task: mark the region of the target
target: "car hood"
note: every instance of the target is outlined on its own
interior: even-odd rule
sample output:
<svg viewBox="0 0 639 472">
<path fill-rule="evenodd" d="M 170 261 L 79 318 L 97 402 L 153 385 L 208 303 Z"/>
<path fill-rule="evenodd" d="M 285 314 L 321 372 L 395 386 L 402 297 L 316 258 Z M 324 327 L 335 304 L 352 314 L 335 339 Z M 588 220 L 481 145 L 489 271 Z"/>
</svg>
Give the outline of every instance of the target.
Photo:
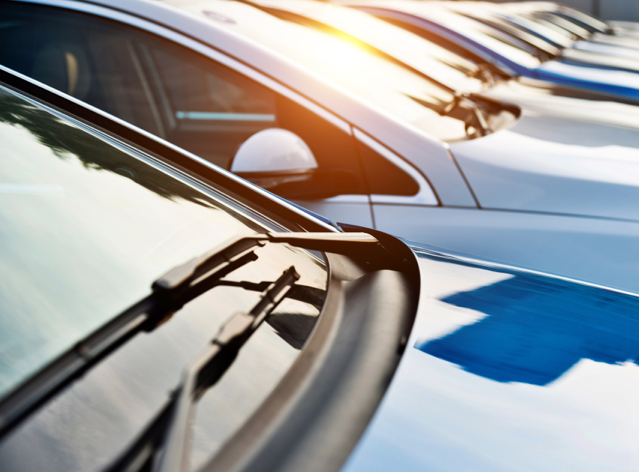
<svg viewBox="0 0 639 472">
<path fill-rule="evenodd" d="M 585 49 L 583 47 L 571 49 L 564 49 L 562 52 L 562 61 L 570 63 L 574 63 L 581 65 L 607 68 L 628 70 L 635 72 L 639 71 L 639 50 L 629 50 L 635 53 L 634 57 L 625 57 L 615 54 L 615 49 L 619 49 L 623 54 L 623 48 L 617 48 L 614 46 L 609 46 L 610 50 L 607 51 L 600 46 L 607 46 L 597 43 L 591 43 L 595 46 L 591 49 L 600 49 L 600 51 Z"/>
<path fill-rule="evenodd" d="M 632 47 L 627 47 L 596 42 L 590 41 L 578 41 L 573 45 L 573 49 L 592 52 L 606 55 L 615 56 L 636 60 L 639 58 L 639 49 Z"/>
<path fill-rule="evenodd" d="M 416 322 L 394 379 L 370 425 L 341 472 L 402 471 L 566 471 L 631 471 L 639 462 L 639 411 L 636 400 L 639 389 L 639 300 L 636 296 L 533 273 L 457 259 L 415 247 L 421 271 L 421 295 Z"/>
<path fill-rule="evenodd" d="M 482 207 L 491 209 L 514 210 L 639 220 L 639 111 L 636 106 L 599 100 L 589 100 L 553 95 L 557 90 L 545 86 L 534 87 L 511 81 L 488 91 L 487 96 L 518 105 L 522 111 L 519 119 L 512 127 L 500 130 L 479 139 L 451 143 L 450 148 Z"/>
<path fill-rule="evenodd" d="M 532 74 L 539 79 L 552 81 L 588 89 L 595 89 L 604 92 L 637 100 L 639 96 L 639 77 L 636 72 L 603 68 L 592 65 L 567 63 L 562 61 L 553 60 L 542 63 Z M 573 50 L 571 54 L 576 55 L 581 51 Z"/>
</svg>

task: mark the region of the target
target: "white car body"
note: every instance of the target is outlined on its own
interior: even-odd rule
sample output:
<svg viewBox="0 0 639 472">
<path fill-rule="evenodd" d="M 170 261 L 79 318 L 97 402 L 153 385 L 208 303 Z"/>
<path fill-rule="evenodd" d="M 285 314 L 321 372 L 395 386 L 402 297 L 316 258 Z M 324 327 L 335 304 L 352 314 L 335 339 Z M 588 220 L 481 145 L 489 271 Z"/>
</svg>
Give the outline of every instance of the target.
<svg viewBox="0 0 639 472">
<path fill-rule="evenodd" d="M 635 107 L 601 100 L 592 106 L 577 98 L 550 99 L 548 90 L 536 89 L 515 125 L 478 139 L 447 143 L 395 117 L 383 109 L 324 78 L 320 74 L 259 42 L 259 36 L 272 35 L 275 27 L 287 28 L 286 23 L 241 3 L 222 1 L 188 2 L 181 1 L 157 2 L 138 0 L 100 0 L 90 3 L 67 0 L 42 0 L 34 3 L 56 6 L 100 16 L 153 33 L 192 50 L 226 66 L 297 102 L 374 150 L 410 175 L 421 188 L 415 196 L 371 195 L 344 195 L 322 200 L 297 202 L 336 221 L 369 226 L 412 240 L 464 253 L 627 290 L 639 291 L 639 164 L 639 115 Z M 498 87 L 490 95 L 506 100 L 524 86 L 515 83 Z M 233 22 L 216 21 L 202 14 L 203 9 L 217 13 Z M 252 40 L 241 29 L 254 27 Z"/>
</svg>

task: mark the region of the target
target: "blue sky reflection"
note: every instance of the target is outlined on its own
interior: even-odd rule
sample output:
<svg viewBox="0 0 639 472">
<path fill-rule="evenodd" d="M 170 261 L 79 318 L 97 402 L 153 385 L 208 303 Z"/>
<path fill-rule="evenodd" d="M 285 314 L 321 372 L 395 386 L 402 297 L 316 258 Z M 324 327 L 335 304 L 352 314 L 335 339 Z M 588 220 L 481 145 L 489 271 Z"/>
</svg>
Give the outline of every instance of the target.
<svg viewBox="0 0 639 472">
<path fill-rule="evenodd" d="M 474 323 L 464 326 L 441 338 L 415 344 L 421 351 L 458 365 L 468 372 L 500 382 L 517 382 L 543 386 L 556 380 L 582 359 L 587 359 L 608 364 L 636 363 L 639 353 L 639 304 L 633 297 L 586 286 L 580 286 L 566 282 L 525 275 L 520 275 L 485 286 L 445 297 L 440 300 L 455 306 L 474 310 L 489 315 Z"/>
</svg>

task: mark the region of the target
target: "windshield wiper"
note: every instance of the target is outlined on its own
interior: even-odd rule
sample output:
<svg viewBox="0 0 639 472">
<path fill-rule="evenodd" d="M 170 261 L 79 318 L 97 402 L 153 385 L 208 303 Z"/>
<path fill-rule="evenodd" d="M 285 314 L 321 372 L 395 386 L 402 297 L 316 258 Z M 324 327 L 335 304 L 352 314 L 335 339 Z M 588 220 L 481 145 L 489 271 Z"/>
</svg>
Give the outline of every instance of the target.
<svg viewBox="0 0 639 472">
<path fill-rule="evenodd" d="M 302 248 L 346 255 L 373 263 L 387 260 L 392 257 L 373 235 L 363 233 L 291 233 L 256 234 L 232 239 L 199 257 L 193 259 L 170 270 L 152 284 L 153 292 L 86 337 L 4 397 L 0 402 L 0 437 L 5 434 L 16 424 L 70 383 L 81 376 L 94 365 L 141 331 L 151 331 L 170 317 L 185 304 L 221 283 L 222 278 L 242 266 L 258 258 L 253 249 L 269 243 L 285 243 Z"/>
<path fill-rule="evenodd" d="M 468 93 L 454 93 L 453 100 L 446 104 L 437 111 L 441 116 L 449 116 L 463 121 L 465 125 L 465 131 L 469 137 L 476 133 L 480 136 L 484 136 L 488 134 L 492 131 L 486 120 L 483 112 L 473 98 Z M 476 132 L 470 133 L 471 126 Z"/>
<path fill-rule="evenodd" d="M 189 470 L 190 454 L 191 420 L 193 416 L 195 404 L 208 388 L 215 384 L 232 364 L 244 344 L 286 295 L 300 277 L 292 265 L 262 293 L 260 301 L 248 312 L 237 312 L 226 321 L 208 346 L 187 364 L 183 372 L 181 381 L 168 403 L 140 437 L 120 459 L 113 463 L 107 470 L 112 471 L 135 469 L 135 465 L 142 465 L 152 458 L 152 472 L 175 472 Z"/>
<path fill-rule="evenodd" d="M 487 65 L 482 63 L 478 65 L 477 69 L 469 70 L 466 75 L 471 78 L 475 78 L 479 80 L 484 84 L 491 88 L 497 84 L 496 75 Z"/>
</svg>

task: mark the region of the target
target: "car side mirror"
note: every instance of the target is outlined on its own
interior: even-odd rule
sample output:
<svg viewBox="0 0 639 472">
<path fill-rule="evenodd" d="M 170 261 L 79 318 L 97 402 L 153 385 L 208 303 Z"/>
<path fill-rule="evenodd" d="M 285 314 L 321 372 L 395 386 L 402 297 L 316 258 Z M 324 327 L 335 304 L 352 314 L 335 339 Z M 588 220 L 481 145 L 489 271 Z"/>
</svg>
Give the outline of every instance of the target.
<svg viewBox="0 0 639 472">
<path fill-rule="evenodd" d="M 239 176 L 271 192 L 288 199 L 318 199 L 327 198 L 348 192 L 348 188 L 354 188 L 353 183 L 358 177 L 345 170 L 320 170 L 313 154 L 309 147 L 299 136 L 287 130 L 276 128 L 268 128 L 253 135 L 240 146 L 231 163 L 230 170 Z"/>
</svg>

